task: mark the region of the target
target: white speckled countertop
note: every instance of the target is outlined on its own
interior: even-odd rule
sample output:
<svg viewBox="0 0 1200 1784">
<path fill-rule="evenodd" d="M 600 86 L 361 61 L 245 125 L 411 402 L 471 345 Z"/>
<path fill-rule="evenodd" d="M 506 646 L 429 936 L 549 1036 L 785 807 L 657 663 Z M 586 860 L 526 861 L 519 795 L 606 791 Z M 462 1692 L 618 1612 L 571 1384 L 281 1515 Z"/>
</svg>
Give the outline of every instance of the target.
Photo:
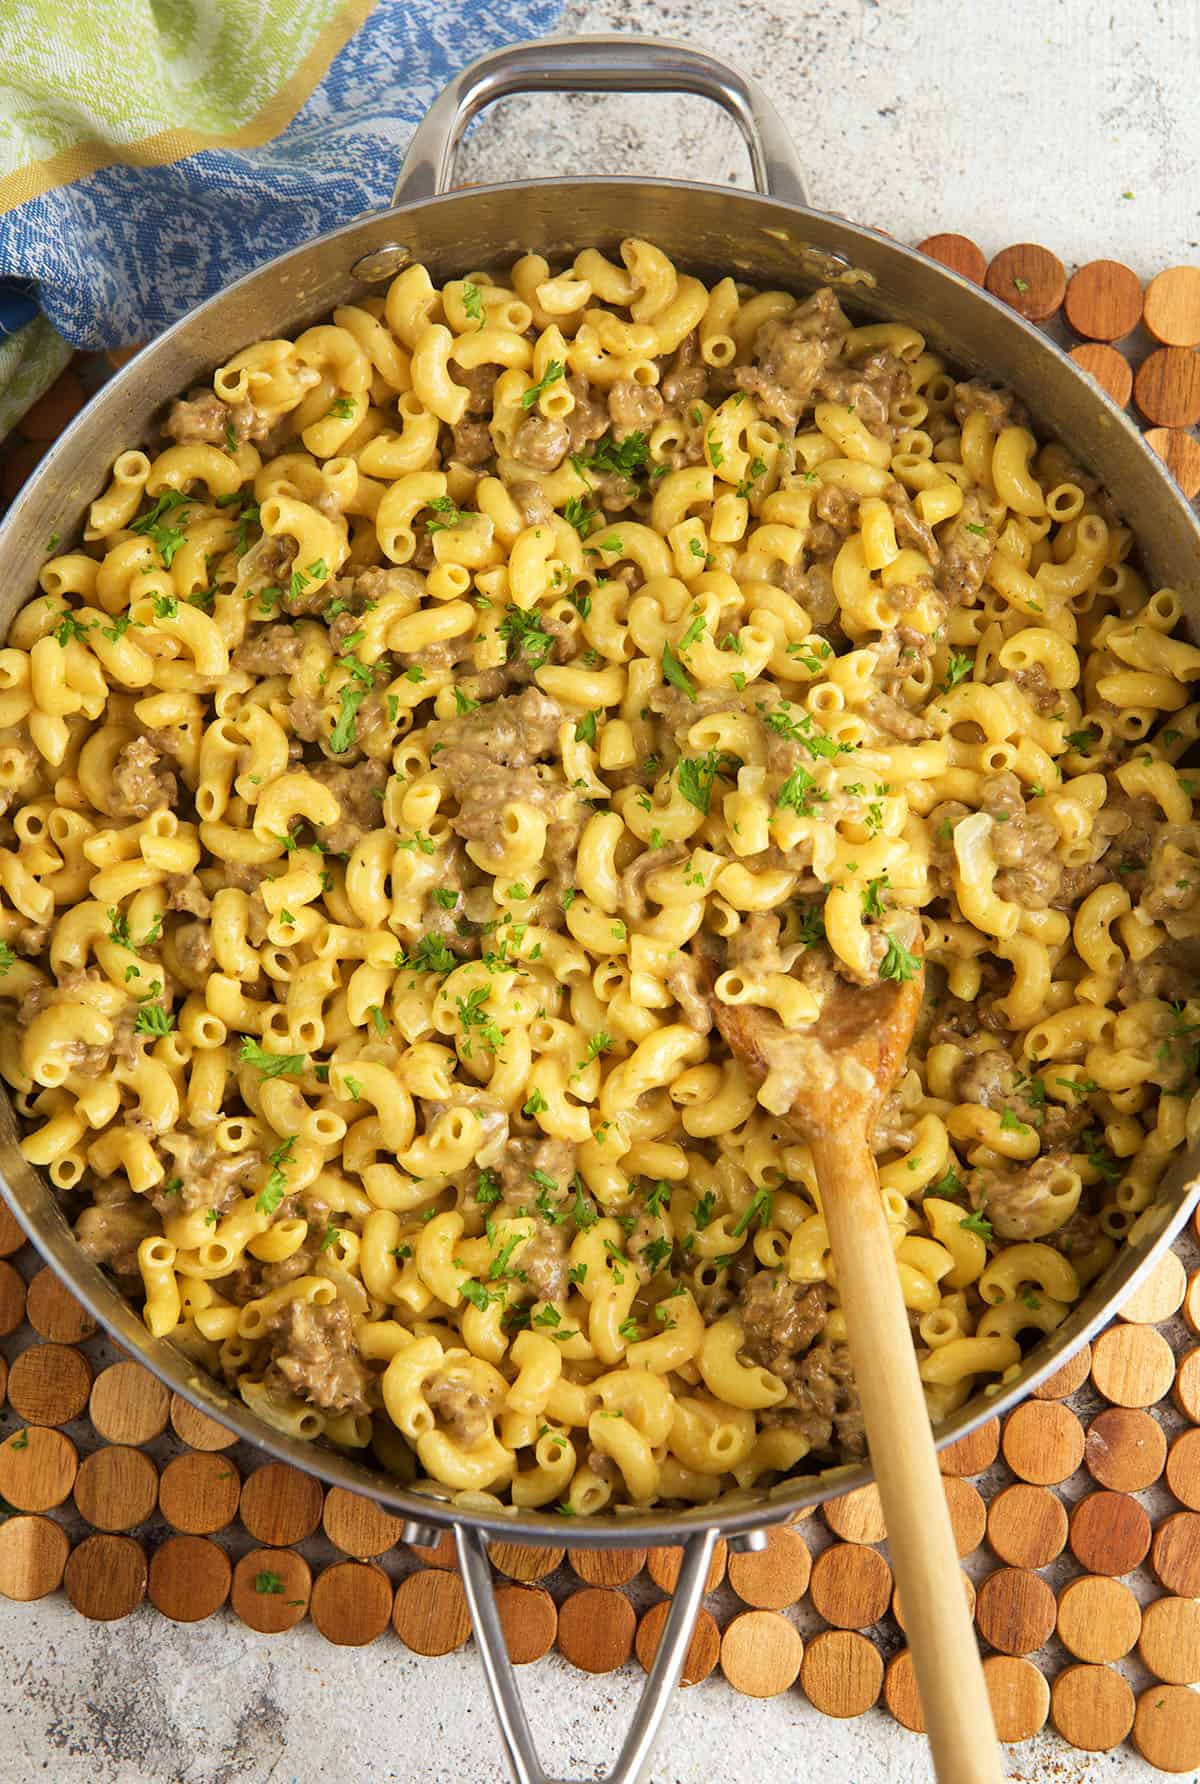
<svg viewBox="0 0 1200 1784">
<path fill-rule="evenodd" d="M 1100 255 L 1124 259 L 1142 273 L 1196 258 L 1200 239 L 1200 111 L 1194 102 L 1200 10 L 1182 0 L 1004 0 L 823 0 L 761 0 L 751 8 L 714 0 L 612 0 L 612 4 L 568 4 L 564 28 L 635 30 L 680 37 L 720 53 L 765 84 L 799 143 L 812 200 L 913 242 L 939 229 L 971 233 L 989 255 L 1012 240 L 1042 240 L 1071 266 Z M 329 1647 L 308 1624 L 279 1639 L 257 1637 L 226 1613 L 192 1629 L 173 1626 L 149 1608 L 110 1628 L 83 1622 L 58 1595 L 31 1607 L 0 1602 L 0 1784 L 344 1784 L 500 1784 L 498 1750 L 474 1651 L 421 1661 L 389 1637 L 360 1652 Z M 656 1784 L 731 1784 L 818 1772 L 835 1784 L 914 1784 L 929 1777 L 924 1745 L 877 1710 L 847 1725 L 819 1717 L 796 1690 L 763 1704 L 739 1697 L 716 1679 L 679 1697 L 652 1773 Z M 656 171 L 665 175 L 746 184 L 746 161 L 732 126 L 701 100 L 549 99 L 503 105 L 477 129 L 462 158 L 463 176 L 478 181 L 543 173 Z M 593 1777 L 614 1751 L 642 1677 L 639 1668 L 591 1682 L 553 1657 L 524 1670 L 521 1681 L 546 1762 L 560 1776 Z M 1046 1736 L 1012 1752 L 1012 1775 L 1031 1784 L 1129 1784 L 1155 1775 L 1129 1752 L 1087 1757 Z"/>
</svg>

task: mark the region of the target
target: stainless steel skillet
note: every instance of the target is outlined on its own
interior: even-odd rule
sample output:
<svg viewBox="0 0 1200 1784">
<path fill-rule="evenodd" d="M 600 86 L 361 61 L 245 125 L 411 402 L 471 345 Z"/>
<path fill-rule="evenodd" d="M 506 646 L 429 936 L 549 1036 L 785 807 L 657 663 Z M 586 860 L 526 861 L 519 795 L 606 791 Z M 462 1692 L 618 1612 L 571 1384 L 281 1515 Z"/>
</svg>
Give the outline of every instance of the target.
<svg viewBox="0 0 1200 1784">
<path fill-rule="evenodd" d="M 0 528 L 0 634 L 33 591 L 50 536 L 72 537 L 117 451 L 149 438 L 162 405 L 253 339 L 290 333 L 384 281 L 411 259 L 428 263 L 436 279 L 503 263 L 530 249 L 565 257 L 585 243 L 610 251 L 628 234 L 649 237 L 691 270 L 801 291 L 832 281 L 847 304 L 869 316 L 909 320 L 956 364 L 1016 389 L 1039 422 L 1105 482 L 1138 536 L 1143 557 L 1156 582 L 1180 589 L 1193 637 L 1200 638 L 1200 525 L 1169 476 L 1122 413 L 1046 338 L 984 292 L 883 235 L 806 207 L 798 162 L 778 114 L 755 85 L 687 45 L 627 36 L 577 38 L 514 46 L 477 61 L 445 89 L 414 136 L 389 210 L 357 219 L 252 273 L 171 328 L 110 382 L 47 456 Z M 164 1341 L 153 1339 L 110 1281 L 79 1252 L 50 1188 L 20 1157 L 12 1108 L 0 1101 L 0 1190 L 47 1261 L 116 1338 L 174 1389 L 264 1450 L 326 1480 L 370 1495 L 406 1519 L 406 1537 L 429 1541 L 438 1527 L 452 1526 L 506 1759 L 518 1784 L 549 1784 L 535 1752 L 497 1618 L 486 1551 L 489 1536 L 557 1546 L 566 1534 L 562 1518 L 501 1508 L 469 1509 L 419 1493 L 342 1454 L 279 1435 Z M 471 118 L 490 101 L 514 93 L 581 89 L 697 93 L 719 102 L 737 121 L 750 152 L 758 192 L 635 178 L 542 180 L 448 192 L 455 148 Z M 761 1548 L 768 1525 L 871 1478 L 867 1468 L 737 1494 L 710 1507 L 576 1521 L 568 1530 L 575 1546 L 684 1545 L 683 1566 L 659 1654 L 611 1779 L 626 1784 L 641 1777 L 682 1664 L 713 1545 L 723 1535 L 736 1547 Z M 1187 1218 L 1200 1158 L 1195 1149 L 1170 1170 L 1120 1255 L 1059 1330 L 1032 1351 L 1016 1378 L 999 1392 L 978 1395 L 938 1430 L 944 1444 L 1018 1401 L 1106 1320 Z"/>
</svg>

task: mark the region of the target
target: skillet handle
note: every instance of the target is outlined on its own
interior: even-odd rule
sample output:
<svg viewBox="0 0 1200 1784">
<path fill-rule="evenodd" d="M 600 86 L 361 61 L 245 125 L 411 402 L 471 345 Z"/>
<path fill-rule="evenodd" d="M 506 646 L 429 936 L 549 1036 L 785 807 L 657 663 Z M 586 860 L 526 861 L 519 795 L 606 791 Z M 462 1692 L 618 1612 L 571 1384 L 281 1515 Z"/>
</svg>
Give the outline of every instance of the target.
<svg viewBox="0 0 1200 1784">
<path fill-rule="evenodd" d="M 553 1784 L 539 1761 L 499 1621 L 486 1542 L 481 1532 L 459 1524 L 455 1530 L 460 1570 L 507 1763 L 514 1784 Z M 710 1528 L 691 1537 L 684 1543 L 682 1565 L 661 1641 L 630 1729 L 616 1761 L 602 1784 L 637 1784 L 643 1777 L 658 1733 L 683 1666 L 718 1533 Z"/>
<path fill-rule="evenodd" d="M 737 123 L 749 151 L 756 189 L 764 195 L 800 205 L 806 201 L 796 150 L 777 110 L 756 83 L 715 58 L 680 42 L 632 34 L 598 34 L 544 39 L 507 46 L 477 59 L 446 85 L 416 129 L 400 172 L 392 204 L 435 197 L 451 189 L 454 155 L 469 123 L 482 109 L 497 99 L 528 92 L 567 91 L 688 92 L 712 99 Z"/>
</svg>

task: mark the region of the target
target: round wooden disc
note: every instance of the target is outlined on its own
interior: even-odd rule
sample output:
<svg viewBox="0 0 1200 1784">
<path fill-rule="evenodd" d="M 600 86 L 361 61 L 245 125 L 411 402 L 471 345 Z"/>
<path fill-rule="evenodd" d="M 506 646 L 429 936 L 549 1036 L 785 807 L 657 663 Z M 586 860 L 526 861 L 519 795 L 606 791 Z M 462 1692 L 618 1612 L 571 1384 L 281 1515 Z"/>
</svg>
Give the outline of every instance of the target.
<svg viewBox="0 0 1200 1784">
<path fill-rule="evenodd" d="M 1028 1740 L 1043 1727 L 1048 1714 L 1050 1693 L 1046 1678 L 1029 1659 L 994 1653 L 983 1661 L 985 1681 L 991 1702 L 997 1735 L 1002 1742 L 1013 1743 Z"/>
<path fill-rule="evenodd" d="M 877 1487 L 873 1483 L 824 1502 L 821 1508 L 823 1518 L 830 1530 L 845 1541 L 875 1543 L 886 1539 L 886 1528 Z"/>
<path fill-rule="evenodd" d="M 1200 1430 L 1192 1429 L 1183 1432 L 1175 1438 L 1169 1449 L 1165 1469 L 1166 1484 L 1174 1496 L 1184 1507 L 1200 1512 Z"/>
<path fill-rule="evenodd" d="M 1145 431 L 1143 437 L 1152 450 L 1162 459 L 1188 499 L 1192 500 L 1200 489 L 1200 442 L 1192 434 L 1180 429 L 1154 428 Z M 1200 1309 L 1200 1272 L 1194 1272 L 1191 1281 L 1196 1284 L 1196 1306 Z M 1192 1330 L 1200 1331 L 1200 1323 L 1194 1323 L 1189 1315 Z"/>
<path fill-rule="evenodd" d="M 883 1695 L 886 1708 L 900 1725 L 914 1733 L 925 1733 L 926 1730 L 911 1653 L 907 1648 L 898 1652 L 887 1665 L 883 1687 Z"/>
<path fill-rule="evenodd" d="M 1104 1665 L 1079 1664 L 1065 1668 L 1055 1679 L 1051 1691 L 1051 1718 L 1058 1733 L 1072 1746 L 1083 1751 L 1108 1751 L 1120 1744 L 1128 1735 L 1134 1721 L 1134 1698 L 1129 1684 L 1121 1674 Z"/>
<path fill-rule="evenodd" d="M 322 1519 L 325 1533 L 336 1548 L 360 1560 L 371 1559 L 393 1548 L 400 1540 L 403 1521 L 386 1511 L 371 1499 L 336 1486 L 326 1492 Z"/>
<path fill-rule="evenodd" d="M 1137 1700 L 1132 1735 L 1134 1745 L 1145 1760 L 1160 1771 L 1177 1774 L 1195 1771 L 1200 1765 L 1200 1696 L 1185 1686 L 1157 1684 L 1144 1691 Z"/>
<path fill-rule="evenodd" d="M 1134 380 L 1134 399 L 1141 413 L 1153 424 L 1178 428 L 1191 427 L 1200 417 L 1200 357 L 1189 347 L 1160 347 L 1149 355 L 1139 367 Z"/>
<path fill-rule="evenodd" d="M 973 1617 L 976 1603 L 976 1592 L 974 1584 L 966 1573 L 960 1571 L 960 1578 L 969 1614 Z M 899 1586 L 893 1589 L 891 1608 L 892 1614 L 901 1631 L 906 1631 L 903 1604 Z"/>
<path fill-rule="evenodd" d="M 618 1587 L 628 1583 L 640 1573 L 646 1562 L 647 1553 L 644 1549 L 628 1550 L 568 1549 L 567 1556 L 570 1566 L 579 1578 L 592 1585 Z"/>
<path fill-rule="evenodd" d="M 106 1532 L 127 1531 L 143 1523 L 153 1514 L 158 1498 L 158 1471 L 152 1458 L 143 1451 L 129 1446 L 103 1446 L 84 1459 L 80 1465 L 74 1488 L 75 1505 L 81 1516 L 95 1529 Z"/>
<path fill-rule="evenodd" d="M 303 1541 L 314 1532 L 321 1520 L 324 1489 L 319 1481 L 284 1463 L 270 1462 L 254 1471 L 245 1481 L 240 1499 L 240 1519 L 250 1535 L 265 1546 L 284 1547 Z"/>
<path fill-rule="evenodd" d="M 1097 1415 L 1087 1428 L 1084 1459 L 1089 1473 L 1102 1486 L 1123 1492 L 1137 1492 L 1149 1487 L 1163 1472 L 1167 1448 L 1165 1434 L 1156 1420 L 1147 1411 L 1114 1406 Z"/>
<path fill-rule="evenodd" d="M 1200 268 L 1193 266 L 1178 266 L 1163 270 L 1151 280 L 1146 290 L 1143 309 L 1144 320 L 1148 331 L 1163 345 L 1186 348 L 1200 344 Z"/>
<path fill-rule="evenodd" d="M 1190 1330 L 1200 1336 L 1200 1268 L 1192 1272 L 1188 1279 L 1181 1311 Z"/>
<path fill-rule="evenodd" d="M 0 1594 L 9 1599 L 26 1602 L 42 1598 L 57 1588 L 61 1581 L 70 1547 L 68 1536 L 62 1526 L 45 1516 L 9 1516 L 0 1526 Z"/>
<path fill-rule="evenodd" d="M 325 1639 L 335 1645 L 363 1646 L 377 1639 L 386 1629 L 393 1610 L 392 1583 L 379 1567 L 371 1563 L 348 1560 L 326 1566 L 313 1583 L 310 1599 L 310 1614 L 314 1624 Z M 436 1573 L 422 1576 L 440 1580 L 454 1577 Z M 447 1652 L 445 1648 L 428 1650 L 432 1652 Z M 407 1641 L 403 1630 L 398 1632 Z"/>
<path fill-rule="evenodd" d="M 721 1634 L 713 1617 L 704 1607 L 700 1607 L 682 1670 L 680 1682 L 683 1687 L 701 1682 L 710 1675 L 717 1663 L 721 1646 Z M 643 1616 L 638 1624 L 635 1639 L 635 1650 L 639 1661 L 645 1671 L 649 1672 L 658 1650 L 670 1606 L 668 1601 L 664 1600 L 651 1607 Z"/>
<path fill-rule="evenodd" d="M 1140 1607 L 1132 1591 L 1117 1579 L 1101 1576 L 1086 1576 L 1072 1581 L 1063 1589 L 1058 1602 L 1057 1633 L 1066 1650 L 1081 1660 L 1100 1663 L 1120 1659 L 1131 1650 L 1138 1638 L 1141 1621 Z"/>
<path fill-rule="evenodd" d="M 499 1587 L 496 1592 L 496 1606 L 510 1659 L 514 1665 L 528 1664 L 541 1658 L 553 1645 L 557 1629 L 557 1612 L 554 1601 L 544 1588 L 511 1583 Z"/>
<path fill-rule="evenodd" d="M 1065 269 L 1057 256 L 1040 244 L 1018 243 L 1003 249 L 989 264 L 985 281 L 987 289 L 1031 321 L 1045 321 L 1055 314 L 1062 305 L 1066 287 Z"/>
<path fill-rule="evenodd" d="M 838 1719 L 848 1719 L 862 1714 L 878 1700 L 883 1680 L 883 1661 L 875 1645 L 863 1635 L 848 1630 L 829 1630 L 814 1636 L 805 1647 L 800 1670 L 801 1686 L 811 1703 L 823 1714 Z"/>
<path fill-rule="evenodd" d="M 25 1233 L 6 1204 L 0 1199 L 0 1257 L 9 1257 L 19 1251 L 26 1243 Z"/>
<path fill-rule="evenodd" d="M 193 1535 L 208 1535 L 225 1528 L 237 1515 L 241 1486 L 239 1474 L 231 1459 L 222 1455 L 189 1452 L 172 1459 L 163 1471 L 159 1485 L 159 1505 L 165 1519 L 176 1530 Z"/>
<path fill-rule="evenodd" d="M 126 1535 L 103 1533 L 89 1536 L 72 1550 L 65 1569 L 64 1590 L 71 1605 L 79 1614 L 93 1621 L 115 1621 L 131 1614 L 145 1598 L 148 1584 L 148 1569 L 145 1551 L 139 1542 Z"/>
<path fill-rule="evenodd" d="M 1060 1400 L 1068 1397 L 1076 1391 L 1089 1376 L 1091 1361 L 1091 1344 L 1085 1344 L 1062 1364 L 1059 1369 L 1032 1391 L 1032 1398 L 1039 1400 Z"/>
<path fill-rule="evenodd" d="M 767 1549 L 756 1552 L 731 1552 L 728 1561 L 728 1582 L 743 1602 L 756 1608 L 780 1610 L 798 1601 L 808 1589 L 812 1566 L 810 1552 L 802 1534 L 793 1528 L 779 1526 L 768 1531 Z"/>
<path fill-rule="evenodd" d="M 1158 1331 L 1142 1325 L 1116 1324 L 1102 1333 L 1093 1343 L 1091 1373 L 1093 1384 L 1104 1397 L 1115 1404 L 1130 1407 L 1148 1407 L 1161 1399 L 1171 1387 L 1175 1372 L 1174 1356 L 1168 1343 Z"/>
<path fill-rule="evenodd" d="M 1200 1682 L 1200 1600 L 1169 1595 L 1154 1601 L 1144 1608 L 1138 1650 L 1143 1662 L 1158 1678 L 1167 1683 L 1188 1685 Z"/>
<path fill-rule="evenodd" d="M 238 1617 L 251 1628 L 261 1633 L 275 1634 L 290 1629 L 306 1616 L 312 1589 L 312 1575 L 307 1561 L 293 1549 L 257 1548 L 244 1555 L 234 1570 L 231 1589 L 231 1604 Z"/>
<path fill-rule="evenodd" d="M 1004 1424 L 1002 1443 L 1005 1460 L 1018 1477 L 1033 1484 L 1048 1485 L 1063 1481 L 1077 1469 L 1082 1459 L 1084 1447 L 1084 1432 L 1081 1422 L 1069 1408 L 1056 1401 L 1032 1401 L 1017 1407 Z"/>
<path fill-rule="evenodd" d="M 176 1393 L 170 1396 L 170 1422 L 177 1437 L 190 1448 L 197 1451 L 216 1452 L 224 1450 L 237 1443 L 238 1437 L 215 1419 L 197 1409 Z"/>
<path fill-rule="evenodd" d="M 605 1588 L 582 1588 L 569 1596 L 560 1604 L 557 1639 L 558 1650 L 576 1667 L 593 1674 L 607 1673 L 624 1664 L 632 1650 L 636 1620 L 633 1606 L 622 1593 Z"/>
<path fill-rule="evenodd" d="M 1151 1533 L 1150 1521 L 1143 1507 L 1134 1499 L 1124 1493 L 1100 1490 L 1088 1494 L 1076 1504 L 1070 1516 L 1069 1539 L 1071 1549 L 1079 1563 L 1090 1573 L 1117 1576 L 1128 1574 L 1141 1563 L 1150 1547 Z"/>
<path fill-rule="evenodd" d="M 986 1505 L 978 1490 L 966 1480 L 955 1477 L 944 1477 L 943 1486 L 958 1554 L 962 1558 L 973 1552 L 983 1540 L 986 1524 Z"/>
<path fill-rule="evenodd" d="M 1047 1565 L 1060 1554 L 1066 1543 L 1068 1530 L 1068 1517 L 1062 1502 L 1047 1487 L 1018 1483 L 1002 1491 L 987 1507 L 987 1534 L 990 1545 L 999 1558 L 1013 1566 L 1036 1569 Z"/>
<path fill-rule="evenodd" d="M 7 1262 L 0 1262 L 0 1337 L 6 1337 L 19 1328 L 26 1316 L 26 1290 L 24 1281 L 14 1266 Z"/>
<path fill-rule="evenodd" d="M 1102 259 L 1090 262 L 1078 269 L 1068 282 L 1064 302 L 1065 318 L 1076 333 L 1092 341 L 1109 342 L 1123 338 L 1136 328 L 1142 317 L 1143 297 L 1141 282 L 1134 271 L 1124 263 Z"/>
<path fill-rule="evenodd" d="M 1118 1309 L 1119 1317 L 1127 1322 L 1156 1325 L 1164 1323 L 1180 1308 L 1186 1288 L 1186 1271 L 1180 1258 L 1170 1249 L 1161 1254 L 1148 1275 Z"/>
<path fill-rule="evenodd" d="M 1087 342 L 1070 350 L 1069 357 L 1095 380 L 1110 398 L 1120 407 L 1126 407 L 1130 399 L 1133 383 L 1133 371 L 1128 361 L 1114 348 L 1101 342 Z"/>
<path fill-rule="evenodd" d="M 796 1627 L 779 1613 L 765 1610 L 752 1610 L 738 1614 L 726 1628 L 720 1642 L 720 1665 L 725 1678 L 741 1694 L 759 1698 L 772 1697 L 789 1688 L 799 1674 L 805 1645 Z"/>
<path fill-rule="evenodd" d="M 79 1350 L 58 1344 L 44 1343 L 29 1346 L 10 1364 L 8 1398 L 13 1409 L 30 1424 L 53 1426 L 65 1424 L 78 1417 L 87 1405 L 92 1383 L 92 1372 L 87 1360 Z"/>
<path fill-rule="evenodd" d="M 941 1450 L 938 1457 L 940 1470 L 946 1476 L 962 1477 L 977 1475 L 985 1471 L 995 1460 L 998 1453 L 1000 1440 L 1000 1423 L 997 1417 L 988 1420 L 967 1435 Z"/>
<path fill-rule="evenodd" d="M 89 1404 L 89 1417 L 98 1434 L 109 1442 L 140 1445 L 159 1435 L 166 1427 L 169 1411 L 169 1396 L 165 1387 L 147 1370 L 133 1361 L 123 1361 L 105 1369 L 96 1377 Z"/>
<path fill-rule="evenodd" d="M 566 1551 L 562 1548 L 551 1548 L 505 1542 L 491 1542 L 488 1549 L 489 1559 L 496 1570 L 518 1581 L 532 1582 L 551 1574 L 562 1562 Z"/>
<path fill-rule="evenodd" d="M 649 1574 L 661 1590 L 669 1594 L 674 1592 L 682 1563 L 682 1548 L 671 1547 L 648 1550 L 646 1563 Z M 715 1546 L 706 1579 L 705 1588 L 706 1595 L 716 1589 L 724 1578 L 728 1552 L 727 1543 L 719 1539 Z"/>
<path fill-rule="evenodd" d="M 225 1601 L 230 1589 L 232 1569 L 226 1553 L 207 1537 L 192 1535 L 171 1535 L 159 1546 L 151 1558 L 148 1582 L 149 1598 L 162 1614 L 175 1622 L 188 1623 L 200 1621 L 212 1615 Z"/>
<path fill-rule="evenodd" d="M 411 1551 L 426 1566 L 456 1570 L 458 1566 L 457 1552 L 454 1535 L 451 1530 L 445 1530 L 434 1545 L 410 1544 Z"/>
<path fill-rule="evenodd" d="M 878 1621 L 886 1613 L 891 1595 L 892 1577 L 890 1566 L 877 1549 L 861 1544 L 835 1542 L 818 1556 L 812 1564 L 810 1594 L 813 1607 L 826 1622 L 840 1628 L 863 1629 Z"/>
<path fill-rule="evenodd" d="M 1194 1347 L 1179 1358 L 1174 1382 L 1172 1388 L 1172 1397 L 1180 1411 L 1195 1424 L 1200 1424 L 1200 1347 Z M 12 1381 L 10 1376 L 9 1396 L 12 1400 Z"/>
<path fill-rule="evenodd" d="M 979 1632 L 990 1645 L 1005 1654 L 1016 1655 L 1028 1654 L 1042 1647 L 1055 1627 L 1056 1603 L 1052 1589 L 1035 1573 L 1026 1569 L 1006 1567 L 998 1570 L 985 1578 L 978 1589 L 975 1617 Z"/>
<path fill-rule="evenodd" d="M 392 1625 L 395 1632 L 412 1651 L 431 1656 L 446 1654 L 460 1648 L 470 1635 L 471 1627 L 462 1580 L 457 1573 L 444 1569 L 420 1569 L 399 1581 L 392 1611 Z"/>
<path fill-rule="evenodd" d="M 15 1431 L 0 1447 L 0 1496 L 21 1511 L 44 1512 L 62 1503 L 72 1491 L 78 1468 L 78 1455 L 73 1443 L 61 1431 L 34 1426 Z"/>
<path fill-rule="evenodd" d="M 983 284 L 987 268 L 986 258 L 979 246 L 969 238 L 958 234 L 945 233 L 929 236 L 918 245 L 918 250 L 977 285 Z"/>
<path fill-rule="evenodd" d="M 43 1267 L 31 1280 L 28 1286 L 26 1314 L 30 1323 L 42 1338 L 61 1343 L 76 1343 L 92 1336 L 97 1331 L 96 1323 L 86 1310 L 49 1267 Z"/>
<path fill-rule="evenodd" d="M 1151 1559 L 1155 1574 L 1166 1591 L 1186 1597 L 1200 1597 L 1200 1513 L 1183 1511 L 1173 1514 L 1160 1523 L 1154 1535 Z"/>
</svg>

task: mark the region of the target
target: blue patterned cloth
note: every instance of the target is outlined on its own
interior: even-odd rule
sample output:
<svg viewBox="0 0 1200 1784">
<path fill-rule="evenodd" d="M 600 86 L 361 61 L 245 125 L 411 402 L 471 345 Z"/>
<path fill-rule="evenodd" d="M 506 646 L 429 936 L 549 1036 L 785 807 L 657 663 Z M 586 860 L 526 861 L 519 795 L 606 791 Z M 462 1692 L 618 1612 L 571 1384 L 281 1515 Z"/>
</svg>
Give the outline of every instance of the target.
<svg viewBox="0 0 1200 1784">
<path fill-rule="evenodd" d="M 74 346 L 93 349 L 146 339 L 249 269 L 365 210 L 387 206 L 410 133 L 449 77 L 485 51 L 553 29 L 562 0 L 381 0 L 336 59 L 319 86 L 280 136 L 258 149 L 201 151 L 165 167 L 108 167 L 30 201 L 0 219 L 0 333 L 20 327 L 30 316 L 29 280 L 34 281 L 42 310 L 59 335 Z"/>
</svg>

